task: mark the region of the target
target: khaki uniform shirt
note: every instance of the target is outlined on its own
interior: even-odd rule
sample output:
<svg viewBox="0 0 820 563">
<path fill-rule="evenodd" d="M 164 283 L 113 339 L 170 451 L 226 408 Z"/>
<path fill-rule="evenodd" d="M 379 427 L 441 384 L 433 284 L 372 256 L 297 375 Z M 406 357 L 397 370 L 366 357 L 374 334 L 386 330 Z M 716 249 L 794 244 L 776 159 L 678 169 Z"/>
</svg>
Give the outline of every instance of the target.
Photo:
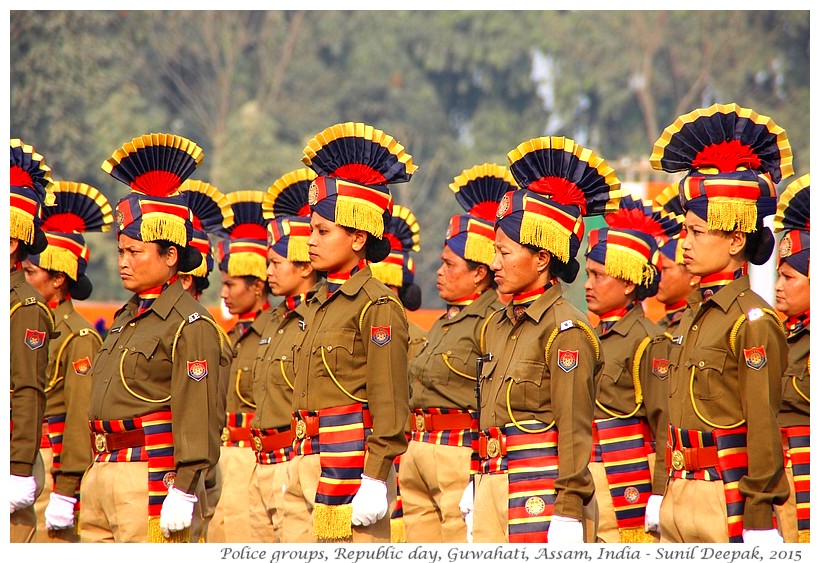
<svg viewBox="0 0 820 563">
<path fill-rule="evenodd" d="M 62 451 L 59 468 L 53 468 L 52 473 L 55 483 L 55 493 L 70 497 L 74 495 L 85 471 L 92 461 L 92 452 L 89 439 L 88 411 L 92 380 L 90 374 L 92 364 L 102 343 L 102 338 L 88 321 L 76 311 L 71 301 L 67 300 L 59 304 L 54 311 L 59 336 L 51 341 L 49 347 L 48 381 L 46 388 L 47 403 L 44 417 L 66 414 L 64 433 L 62 437 Z"/>
<path fill-rule="evenodd" d="M 810 331 L 808 327 L 789 339 L 788 366 L 783 375 L 782 382 L 782 397 L 781 404 L 777 419 L 780 427 L 795 426 L 808 426 L 810 422 L 810 373 L 809 368 L 810 346 Z"/>
<path fill-rule="evenodd" d="M 234 326 L 228 334 L 233 350 L 233 359 L 231 365 L 227 404 L 227 411 L 232 413 L 245 412 L 254 412 L 256 404 L 253 398 L 253 368 L 257 353 L 257 347 L 262 333 L 267 325 L 272 320 L 273 309 L 269 308 L 260 312 L 245 332 L 240 335 L 240 328 L 238 324 Z"/>
<path fill-rule="evenodd" d="M 498 301 L 496 292 L 490 288 L 450 320 L 445 315 L 436 320 L 429 332 L 427 342 L 421 351 L 409 362 L 408 371 L 410 382 L 410 408 L 435 408 L 476 409 L 476 360 L 482 354 L 481 347 L 482 328 L 487 317 L 504 306 Z"/>
<path fill-rule="evenodd" d="M 10 278 L 10 322 L 9 326 L 10 342 L 9 354 L 10 366 L 10 399 L 12 431 L 10 441 L 10 474 L 30 476 L 38 455 L 42 431 L 42 420 L 46 404 L 45 389 L 49 349 L 49 340 L 53 337 L 54 325 L 52 314 L 41 296 L 26 280 L 22 269 L 12 272 Z"/>
<path fill-rule="evenodd" d="M 358 402 L 347 395 L 367 400 L 373 423 L 372 433 L 367 439 L 367 454 L 364 469 L 365 475 L 386 481 L 394 458 L 406 451 L 407 440 L 404 432 L 409 410 L 407 376 L 408 325 L 403 307 L 389 288 L 371 276 L 370 268 L 366 267 L 353 275 L 328 299 L 326 282 L 320 282 L 307 295 L 306 330 L 297 337 L 294 353 L 295 382 L 292 407 L 294 411 L 302 409 L 312 410 L 349 405 Z M 390 333 L 389 341 L 384 339 L 388 329 Z"/>
<path fill-rule="evenodd" d="M 664 457 L 667 433 L 668 361 L 671 342 L 656 325 L 647 319 L 640 304 L 636 304 L 625 316 L 617 321 L 605 335 L 601 336 L 601 326 L 596 327 L 606 361 L 600 375 L 596 379 L 596 393 L 595 420 L 608 419 L 614 416 L 632 413 L 636 406 L 636 390 L 634 377 L 636 357 L 643 342 L 649 339 L 638 357 L 638 378 L 642 394 L 642 404 L 633 416 L 646 419 L 653 437 L 656 441 L 656 456 L 652 494 L 663 494 L 666 482 L 666 470 Z"/>
<path fill-rule="evenodd" d="M 417 355 L 422 349 L 427 341 L 427 333 L 420 327 L 414 323 L 408 323 L 409 338 L 408 355 L 408 362 Z"/>
<path fill-rule="evenodd" d="M 483 365 L 481 380 L 480 428 L 501 427 L 511 422 L 510 412 L 517 421 L 535 420 L 548 424 L 554 421 L 558 432 L 558 476 L 554 482 L 557 494 L 554 513 L 583 520 L 582 508 L 594 494 L 594 485 L 588 466 L 592 445 L 591 426 L 594 397 L 593 379 L 602 367 L 603 360 L 598 339 L 587 325 L 585 316 L 564 298 L 561 285 L 554 285 L 528 307 L 519 321 L 515 323 L 512 304 L 497 313 L 489 321 L 486 334 L 486 349 L 493 357 Z M 577 354 L 576 365 L 567 371 L 560 366 L 561 351 Z M 549 358 L 546 357 L 547 342 L 551 340 Z M 509 405 L 506 399 L 509 386 Z"/>
<path fill-rule="evenodd" d="M 139 299 L 136 295 L 116 314 L 111 328 L 92 367 L 93 376 L 89 412 L 90 419 L 107 420 L 129 419 L 161 411 L 171 411 L 173 415 L 173 433 L 176 474 L 175 486 L 184 492 L 193 493 L 202 470 L 216 463 L 218 459 L 227 385 L 222 367 L 230 363 L 229 349 L 224 332 L 214 323 L 209 312 L 183 289 L 179 280 L 161 292 L 147 313 L 135 320 Z M 207 362 L 207 374 L 191 373 L 190 362 Z"/>
<path fill-rule="evenodd" d="M 787 499 L 789 489 L 784 472 L 784 462 L 779 429 L 775 416 L 780 407 L 782 375 L 787 366 L 788 347 L 783 330 L 776 319 L 761 310 L 771 308 L 763 299 L 750 290 L 749 276 L 742 276 L 719 290 L 707 301 L 700 303 L 700 292 L 690 295 L 690 308 L 684 315 L 670 351 L 670 384 L 669 421 L 675 427 L 710 432 L 718 425 L 729 426 L 744 420 L 747 427 L 748 474 L 739 480 L 739 491 L 745 498 L 744 529 L 771 529 L 773 515 L 772 504 Z M 737 328 L 734 351 L 729 343 L 735 324 L 743 315 L 752 316 Z M 761 346 L 765 353 L 765 362 L 755 362 L 752 350 Z M 692 374 L 694 378 L 692 395 L 689 388 Z"/>
<path fill-rule="evenodd" d="M 255 416 L 251 423 L 251 427 L 263 429 L 277 429 L 283 427 L 290 427 L 292 395 L 294 378 L 293 359 L 293 344 L 302 328 L 303 315 L 306 307 L 302 304 L 292 311 L 288 311 L 284 303 L 271 310 L 271 318 L 266 324 L 259 338 L 253 370 L 253 395 L 257 404 Z"/>
</svg>

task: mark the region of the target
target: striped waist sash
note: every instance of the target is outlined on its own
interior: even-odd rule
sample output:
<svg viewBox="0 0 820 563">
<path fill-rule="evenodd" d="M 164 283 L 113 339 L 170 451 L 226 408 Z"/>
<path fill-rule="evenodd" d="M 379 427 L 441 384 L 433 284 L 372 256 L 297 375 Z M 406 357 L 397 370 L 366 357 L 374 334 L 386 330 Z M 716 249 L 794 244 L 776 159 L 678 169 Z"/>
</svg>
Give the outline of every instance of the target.
<svg viewBox="0 0 820 563">
<path fill-rule="evenodd" d="M 223 446 L 230 447 L 253 447 L 250 424 L 254 417 L 255 412 L 227 412 L 226 425 L 222 432 L 221 438 Z"/>
<path fill-rule="evenodd" d="M 411 440 L 440 445 L 472 447 L 473 432 L 477 433 L 478 427 L 477 412 L 470 410 L 443 408 L 426 408 L 422 409 L 411 409 L 410 416 Z"/>
<path fill-rule="evenodd" d="M 252 442 L 258 464 L 267 465 L 288 461 L 293 455 L 293 443 L 295 435 L 290 426 L 265 429 L 251 428 Z"/>
<path fill-rule="evenodd" d="M 786 466 L 791 466 L 793 475 L 795 499 L 797 512 L 798 528 L 801 544 L 807 538 L 810 527 L 810 445 L 809 426 L 793 426 L 781 428 L 784 450 L 784 458 Z"/>
</svg>

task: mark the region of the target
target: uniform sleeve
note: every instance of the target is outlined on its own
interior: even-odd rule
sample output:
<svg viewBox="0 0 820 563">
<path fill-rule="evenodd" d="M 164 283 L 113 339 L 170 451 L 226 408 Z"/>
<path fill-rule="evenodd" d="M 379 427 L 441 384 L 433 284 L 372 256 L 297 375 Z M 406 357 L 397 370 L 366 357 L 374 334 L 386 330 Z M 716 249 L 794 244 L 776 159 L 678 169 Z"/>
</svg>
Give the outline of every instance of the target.
<svg viewBox="0 0 820 563">
<path fill-rule="evenodd" d="M 38 453 L 42 431 L 42 420 L 46 403 L 44 388 L 47 374 L 49 340 L 53 325 L 47 311 L 37 304 L 19 307 L 10 318 L 10 387 L 12 394 L 10 399 L 12 428 L 10 444 L 10 472 L 15 475 L 30 476 Z"/>
<path fill-rule="evenodd" d="M 583 520 L 583 506 L 595 492 L 592 477 L 588 467 L 592 446 L 592 426 L 594 399 L 593 376 L 599 371 L 603 361 L 602 350 L 600 360 L 596 354 L 596 347 L 583 329 L 577 327 L 560 332 L 550 347 L 549 363 L 551 400 L 558 432 L 558 476 L 554 483 L 557 494 L 554 510 L 556 514 Z M 568 371 L 564 369 L 572 364 L 571 358 L 577 353 L 576 365 Z M 564 362 L 561 368 L 562 356 Z"/>
<path fill-rule="evenodd" d="M 361 333 L 367 358 L 367 375 L 366 384 L 368 403 L 373 422 L 372 434 L 367 438 L 368 452 L 364 469 L 366 475 L 386 481 L 394 458 L 407 450 L 407 440 L 405 434 L 405 424 L 408 418 L 409 404 L 407 376 L 408 325 L 404 312 L 396 302 L 391 299 L 374 302 L 368 309 L 361 323 Z M 380 327 L 388 327 L 390 332 L 389 341 L 383 344 L 377 334 L 382 334 Z"/>
<path fill-rule="evenodd" d="M 193 494 L 201 471 L 217 463 L 219 455 L 221 430 L 225 415 L 224 411 L 226 384 L 221 381 L 225 365 L 230 363 L 227 344 L 220 337 L 220 330 L 206 318 L 200 318 L 192 322 L 187 322 L 182 330 L 174 352 L 171 392 L 171 406 L 173 425 L 174 453 L 177 472 L 174 486 L 183 491 Z"/>
<path fill-rule="evenodd" d="M 90 446 L 88 418 L 92 379 L 90 368 L 102 343 L 100 336 L 95 332 L 90 330 L 73 337 L 64 351 L 60 368 L 64 377 L 64 388 L 66 408 L 66 418 L 63 438 L 60 468 L 51 470 L 55 480 L 55 492 L 65 496 L 73 496 L 78 489 L 83 474 L 92 461 L 92 451 Z"/>
<path fill-rule="evenodd" d="M 759 318 L 744 322 L 738 334 L 735 348 L 738 360 L 738 372 L 742 409 L 747 428 L 748 474 L 740 479 L 739 490 L 745 499 L 744 529 L 768 529 L 772 527 L 773 505 L 783 502 L 789 495 L 789 487 L 784 473 L 784 462 L 779 427 L 776 420 L 781 398 L 780 380 L 788 364 L 788 346 L 783 332 L 774 319 L 766 314 Z"/>
<path fill-rule="evenodd" d="M 667 441 L 668 411 L 668 390 L 669 356 L 671 345 L 671 341 L 665 336 L 654 337 L 647 347 L 641 359 L 641 378 L 644 405 L 647 419 L 655 444 L 655 460 L 653 474 L 652 493 L 660 495 L 664 493 L 667 477 L 665 458 L 665 452 Z"/>
</svg>

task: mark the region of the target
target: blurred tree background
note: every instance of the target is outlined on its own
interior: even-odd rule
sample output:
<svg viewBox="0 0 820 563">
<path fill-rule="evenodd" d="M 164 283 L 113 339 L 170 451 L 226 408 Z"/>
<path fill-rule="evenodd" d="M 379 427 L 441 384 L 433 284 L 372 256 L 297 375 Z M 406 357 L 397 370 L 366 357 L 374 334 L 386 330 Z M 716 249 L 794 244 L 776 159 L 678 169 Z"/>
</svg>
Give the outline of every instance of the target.
<svg viewBox="0 0 820 563">
<path fill-rule="evenodd" d="M 672 180 L 649 169 L 647 160 L 661 131 L 679 115 L 701 106 L 734 102 L 774 118 L 788 133 L 794 154 L 795 177 L 809 172 L 809 11 L 24 11 L 10 11 L 10 136 L 22 138 L 44 155 L 55 180 L 83 181 L 101 189 L 114 204 L 128 189 L 103 172 L 99 165 L 133 136 L 166 131 L 192 139 L 204 149 L 205 160 L 192 177 L 210 182 L 226 193 L 241 189 L 265 190 L 281 175 L 300 166 L 305 141 L 332 123 L 362 120 L 389 133 L 405 146 L 419 168 L 410 183 L 394 186 L 395 201 L 411 208 L 420 220 L 422 237 L 416 279 L 424 294 L 423 308 L 442 306 L 435 290 L 435 275 L 447 220 L 461 210 L 447 185 L 464 169 L 487 161 L 507 165 L 506 153 L 530 137 L 563 134 L 596 151 L 612 165 L 622 181 Z M 94 300 L 123 301 L 128 298 L 118 279 L 114 236 L 89 235 L 92 257 L 88 272 L 95 285 Z M 218 304 L 219 272 L 214 273 L 203 300 L 207 306 Z M 570 291 L 576 304 L 585 310 L 580 282 Z"/>
</svg>

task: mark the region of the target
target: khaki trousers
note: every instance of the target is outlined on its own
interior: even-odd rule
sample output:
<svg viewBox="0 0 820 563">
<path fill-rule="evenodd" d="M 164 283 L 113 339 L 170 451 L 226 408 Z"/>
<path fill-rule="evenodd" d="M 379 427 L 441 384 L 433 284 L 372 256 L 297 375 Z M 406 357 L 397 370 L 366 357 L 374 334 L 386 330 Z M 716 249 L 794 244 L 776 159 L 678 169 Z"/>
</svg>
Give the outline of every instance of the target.
<svg viewBox="0 0 820 563">
<path fill-rule="evenodd" d="M 284 496 L 284 521 L 282 531 L 282 541 L 289 543 L 313 543 L 317 541 L 313 533 L 313 514 L 315 503 L 315 497 L 321 473 L 319 454 L 312 455 L 298 455 L 288 462 L 288 481 Z M 368 527 L 352 527 L 352 538 L 343 543 L 390 543 L 390 511 L 388 510 L 384 517 Z M 388 506 L 396 501 L 396 475 L 392 466 L 387 478 Z"/>
<path fill-rule="evenodd" d="M 798 543 L 799 540 L 797 522 L 797 510 L 795 494 L 793 470 L 791 466 L 787 466 L 785 472 L 789 483 L 790 491 L 790 495 L 786 502 L 780 506 L 774 506 L 781 531 L 785 543 Z"/>
<path fill-rule="evenodd" d="M 282 541 L 282 530 L 284 515 L 284 491 L 288 481 L 288 461 L 269 465 L 265 464 L 256 464 L 251 478 L 250 501 L 250 527 L 251 541 L 258 543 L 278 543 Z"/>
<path fill-rule="evenodd" d="M 208 543 L 233 543 L 240 542 L 245 543 L 253 541 L 250 531 L 250 512 L 249 507 L 251 487 L 251 476 L 256 465 L 256 461 L 253 449 L 248 447 L 228 447 L 222 446 L 220 450 L 219 469 L 222 476 L 221 494 L 214 510 L 213 515 L 208 526 L 207 537 Z"/>
<path fill-rule="evenodd" d="M 41 448 L 40 452 L 43 462 L 45 481 L 44 491 L 37 499 L 34 506 L 37 520 L 37 530 L 32 542 L 43 543 L 76 543 L 80 541 L 78 530 L 78 515 L 75 509 L 75 523 L 74 527 L 61 530 L 47 531 L 45 524 L 45 519 L 44 514 L 50 500 L 50 494 L 53 489 L 53 479 L 51 473 L 53 465 L 53 452 L 51 448 Z"/>
<path fill-rule="evenodd" d="M 660 543 L 728 543 L 727 514 L 723 481 L 712 481 L 677 479 L 669 479 L 663 498 L 660 511 Z"/>
<path fill-rule="evenodd" d="M 459 503 L 470 478 L 470 461 L 472 448 L 432 444 L 411 440 L 406 451 L 402 456 L 399 471 L 399 487 L 401 492 L 407 543 L 465 543 L 467 539 L 467 529 L 459 508 Z"/>
</svg>

